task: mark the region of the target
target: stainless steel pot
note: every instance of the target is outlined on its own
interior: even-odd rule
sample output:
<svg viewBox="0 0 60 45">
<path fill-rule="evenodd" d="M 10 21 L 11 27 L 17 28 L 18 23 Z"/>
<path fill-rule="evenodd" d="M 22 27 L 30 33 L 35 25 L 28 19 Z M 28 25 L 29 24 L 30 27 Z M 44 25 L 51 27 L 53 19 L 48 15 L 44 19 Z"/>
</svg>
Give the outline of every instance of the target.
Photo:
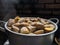
<svg viewBox="0 0 60 45">
<path fill-rule="evenodd" d="M 6 32 L 3 31 L 6 29 L 2 28 L 4 26 L 4 22 L 2 21 L 0 21 L 0 45 L 3 45 L 4 43 L 7 39 L 8 38 Z"/>
<path fill-rule="evenodd" d="M 29 34 L 31 35 L 18 33 L 12 31 L 7 28 L 7 21 L 5 24 L 5 28 L 9 38 L 10 45 L 51 45 L 53 41 L 54 35 L 54 34 L 57 30 L 58 29 L 57 24 L 59 21 L 59 20 L 55 18 L 52 18 L 49 20 L 48 21 L 55 25 L 55 30 L 54 30 L 51 32 L 43 34 L 33 35 Z M 57 22 L 55 23 L 51 21 L 52 19 L 55 20 L 57 20 Z"/>
</svg>

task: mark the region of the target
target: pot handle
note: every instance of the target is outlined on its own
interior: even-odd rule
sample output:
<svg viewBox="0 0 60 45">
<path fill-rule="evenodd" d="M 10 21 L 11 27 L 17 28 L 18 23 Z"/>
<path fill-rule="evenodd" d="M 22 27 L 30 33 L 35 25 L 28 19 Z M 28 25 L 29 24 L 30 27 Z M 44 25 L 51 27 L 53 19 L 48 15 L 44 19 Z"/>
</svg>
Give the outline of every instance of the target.
<svg viewBox="0 0 60 45">
<path fill-rule="evenodd" d="M 6 22 L 5 21 L 1 21 L 0 19 L 0 31 L 5 32 L 5 30 L 4 26 Z"/>
<path fill-rule="evenodd" d="M 51 18 L 48 20 L 50 20 L 56 23 L 57 25 L 59 23 L 59 19 L 57 18 Z"/>
</svg>

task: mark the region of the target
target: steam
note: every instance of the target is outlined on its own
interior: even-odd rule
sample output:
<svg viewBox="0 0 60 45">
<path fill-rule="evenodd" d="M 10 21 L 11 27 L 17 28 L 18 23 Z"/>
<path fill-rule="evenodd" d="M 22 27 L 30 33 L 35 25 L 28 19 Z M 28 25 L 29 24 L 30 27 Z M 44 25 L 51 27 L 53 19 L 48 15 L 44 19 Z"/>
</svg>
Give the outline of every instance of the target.
<svg viewBox="0 0 60 45">
<path fill-rule="evenodd" d="M 10 18 L 14 17 L 16 15 L 16 11 L 14 7 L 14 4 L 16 4 L 20 1 L 16 0 L 1 0 L 3 8 L 3 12 L 5 17 L 4 16 L 3 20 L 6 21 Z"/>
</svg>

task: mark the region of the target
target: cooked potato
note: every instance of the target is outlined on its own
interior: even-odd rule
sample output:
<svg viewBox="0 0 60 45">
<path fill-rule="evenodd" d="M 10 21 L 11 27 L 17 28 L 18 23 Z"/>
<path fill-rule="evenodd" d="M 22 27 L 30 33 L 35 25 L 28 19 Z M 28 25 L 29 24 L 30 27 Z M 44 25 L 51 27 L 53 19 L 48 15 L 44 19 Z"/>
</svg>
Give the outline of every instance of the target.
<svg viewBox="0 0 60 45">
<path fill-rule="evenodd" d="M 23 27 L 22 27 L 20 31 L 21 33 L 26 34 L 30 33 L 31 32 L 27 29 L 29 28 Z"/>
<path fill-rule="evenodd" d="M 15 23 L 15 20 L 13 19 L 9 19 L 8 22 L 9 23 L 6 25 L 11 26 Z"/>
<path fill-rule="evenodd" d="M 44 27 L 45 31 L 53 31 L 55 27 L 54 25 L 50 24 L 48 25 L 44 25 L 45 29 Z"/>
<path fill-rule="evenodd" d="M 15 17 L 15 22 L 18 22 L 20 19 L 20 17 L 18 16 Z"/>
<path fill-rule="evenodd" d="M 53 31 L 54 28 L 52 27 L 48 28 L 44 28 L 46 32 L 47 31 Z"/>
<path fill-rule="evenodd" d="M 40 19 L 40 21 L 44 24 L 49 24 L 50 22 L 44 19 Z"/>
<path fill-rule="evenodd" d="M 44 30 L 38 30 L 33 33 L 35 34 L 43 34 L 44 32 Z"/>
<path fill-rule="evenodd" d="M 26 18 L 25 20 L 26 22 L 30 21 L 30 18 Z"/>
<path fill-rule="evenodd" d="M 32 21 L 28 21 L 27 23 L 31 24 Z"/>
<path fill-rule="evenodd" d="M 22 19 L 18 20 L 19 23 L 25 22 L 25 18 L 20 18 Z"/>
<path fill-rule="evenodd" d="M 12 26 L 13 31 L 18 32 L 19 32 L 19 28 L 13 25 Z"/>
<path fill-rule="evenodd" d="M 36 26 L 37 29 L 43 29 L 44 27 L 44 25 L 42 23 L 38 22 L 32 22 L 32 24 L 30 25 Z"/>
<path fill-rule="evenodd" d="M 37 22 L 39 20 L 36 18 L 31 18 L 30 20 L 33 22 Z"/>
<path fill-rule="evenodd" d="M 29 23 L 24 22 L 19 24 L 22 26 L 29 26 Z"/>
<path fill-rule="evenodd" d="M 11 30 L 12 28 L 13 27 L 9 27 L 7 28 Z"/>
<path fill-rule="evenodd" d="M 8 29 L 9 29 L 16 32 L 26 34 L 39 34 L 48 33 L 54 30 L 55 28 L 55 26 L 50 22 L 46 19 L 41 18 L 37 17 L 38 18 L 30 17 L 21 17 L 21 18 L 18 16 L 13 19 L 9 19 L 8 21 L 8 25 L 7 23 Z"/>
<path fill-rule="evenodd" d="M 36 29 L 36 27 L 29 25 L 31 26 L 27 26 L 27 27 L 30 31 L 31 32 L 35 31 Z"/>
<path fill-rule="evenodd" d="M 15 26 L 20 26 L 20 23 L 14 23 L 16 24 L 12 24 Z"/>
<path fill-rule="evenodd" d="M 31 25 L 44 25 L 42 23 L 38 22 L 32 22 Z"/>
<path fill-rule="evenodd" d="M 43 26 L 46 27 L 51 27 L 55 28 L 56 27 L 52 24 L 47 24 Z"/>
</svg>

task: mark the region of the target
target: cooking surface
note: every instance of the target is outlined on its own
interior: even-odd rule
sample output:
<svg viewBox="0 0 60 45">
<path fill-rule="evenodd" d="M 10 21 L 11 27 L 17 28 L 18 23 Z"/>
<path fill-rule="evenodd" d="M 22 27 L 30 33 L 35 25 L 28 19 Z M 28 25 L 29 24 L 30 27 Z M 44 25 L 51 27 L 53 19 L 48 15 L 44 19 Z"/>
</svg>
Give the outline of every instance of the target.
<svg viewBox="0 0 60 45">
<path fill-rule="evenodd" d="M 9 41 L 7 40 L 4 45 L 9 45 Z M 57 45 L 54 41 L 52 45 Z"/>
</svg>

